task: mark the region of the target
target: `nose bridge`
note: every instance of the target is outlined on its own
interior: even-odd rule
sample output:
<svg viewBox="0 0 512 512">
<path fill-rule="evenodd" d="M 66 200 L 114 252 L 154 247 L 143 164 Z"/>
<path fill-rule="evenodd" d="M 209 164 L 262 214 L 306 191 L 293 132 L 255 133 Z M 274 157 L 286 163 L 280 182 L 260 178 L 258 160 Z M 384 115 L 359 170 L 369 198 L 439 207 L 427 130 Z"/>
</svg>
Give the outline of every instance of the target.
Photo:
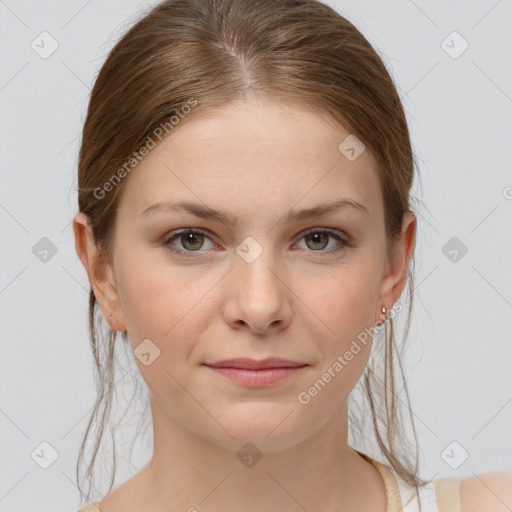
<svg viewBox="0 0 512 512">
<path fill-rule="evenodd" d="M 246 325 L 259 334 L 265 333 L 267 329 L 283 328 L 289 324 L 292 316 L 286 293 L 287 287 L 282 284 L 285 279 L 279 277 L 281 266 L 275 255 L 275 251 L 269 237 L 257 240 L 253 237 L 248 237 L 236 248 L 237 256 L 235 260 L 230 300 L 226 305 L 227 318 L 231 326 L 240 328 L 240 325 Z"/>
<path fill-rule="evenodd" d="M 239 245 L 236 250 L 238 256 L 236 264 L 236 270 L 237 280 L 246 285 L 259 290 L 263 287 L 266 291 L 268 287 L 273 287 L 278 286 L 279 281 L 275 275 L 276 271 L 275 268 L 276 264 L 275 253 L 272 247 L 269 236 L 266 239 L 247 236 Z"/>
</svg>

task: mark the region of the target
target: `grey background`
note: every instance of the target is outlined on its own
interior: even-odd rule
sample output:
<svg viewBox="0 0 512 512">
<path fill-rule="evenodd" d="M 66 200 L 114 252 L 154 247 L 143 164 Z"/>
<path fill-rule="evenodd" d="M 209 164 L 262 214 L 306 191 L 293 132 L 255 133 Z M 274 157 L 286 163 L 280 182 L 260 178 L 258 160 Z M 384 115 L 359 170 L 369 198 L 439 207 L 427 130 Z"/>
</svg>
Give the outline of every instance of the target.
<svg viewBox="0 0 512 512">
<path fill-rule="evenodd" d="M 417 248 L 416 305 L 405 365 L 421 451 L 421 477 L 465 476 L 500 469 L 512 469 L 512 372 L 512 341 L 510 323 L 512 316 L 512 168 L 510 157 L 512 126 L 511 1 L 347 0 L 329 3 L 356 25 L 382 55 L 394 77 L 407 113 L 422 177 L 413 190 L 420 208 Z M 80 506 L 73 472 L 79 446 L 95 396 L 93 366 L 87 331 L 88 278 L 75 253 L 71 219 L 77 210 L 75 178 L 79 139 L 91 85 L 110 48 L 126 28 L 155 2 L 79 0 L 33 2 L 20 0 L 0 1 L 0 171 L 0 221 L 1 225 L 0 304 L 3 355 L 0 359 L 0 431 L 1 435 L 0 510 L 46 510 L 69 512 Z M 130 464 L 126 459 L 115 485 L 122 482 L 147 460 L 152 450 L 141 444 Z M 44 30 L 59 44 L 54 53 L 44 59 L 30 45 L 40 42 Z M 470 46 L 458 56 L 464 41 L 451 33 L 457 31 Z M 46 469 L 40 466 L 51 461 L 52 448 L 59 457 Z"/>
</svg>

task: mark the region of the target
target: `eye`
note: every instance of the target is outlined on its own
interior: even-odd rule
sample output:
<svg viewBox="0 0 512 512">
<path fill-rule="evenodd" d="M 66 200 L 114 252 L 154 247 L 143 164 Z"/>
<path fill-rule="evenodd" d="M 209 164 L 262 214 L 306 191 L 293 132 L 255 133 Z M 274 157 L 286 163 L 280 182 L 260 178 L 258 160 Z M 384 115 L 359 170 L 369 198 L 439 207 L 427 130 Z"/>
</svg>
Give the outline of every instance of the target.
<svg viewBox="0 0 512 512">
<path fill-rule="evenodd" d="M 196 252 L 202 252 L 200 249 L 204 247 L 205 240 L 209 240 L 212 245 L 210 248 L 215 247 L 215 245 L 203 230 L 197 229 L 187 228 L 172 233 L 165 239 L 164 244 L 171 251 L 180 255 L 191 256 Z M 330 230 L 322 230 L 315 228 L 307 231 L 300 240 L 306 240 L 306 248 L 312 252 L 329 253 L 337 252 L 350 245 L 348 240 L 337 232 Z M 329 240 L 334 240 L 338 242 L 334 249 L 325 250 L 329 245 Z M 173 245 L 174 242 L 179 242 L 182 248 L 178 248 Z"/>
<path fill-rule="evenodd" d="M 165 240 L 164 245 L 168 247 L 173 252 L 189 256 L 194 252 L 202 252 L 198 250 L 204 245 L 204 239 L 209 239 L 203 231 L 189 228 L 187 228 L 176 232 Z M 177 249 L 171 245 L 175 240 L 179 241 L 184 249 Z"/>
<path fill-rule="evenodd" d="M 305 240 L 307 248 L 314 252 L 333 253 L 342 250 L 344 247 L 349 245 L 349 242 L 342 236 L 336 232 L 329 230 L 319 230 L 318 227 L 307 231 L 301 240 Z M 324 250 L 329 244 L 329 239 L 334 240 L 338 242 L 337 247 L 329 250 Z"/>
</svg>

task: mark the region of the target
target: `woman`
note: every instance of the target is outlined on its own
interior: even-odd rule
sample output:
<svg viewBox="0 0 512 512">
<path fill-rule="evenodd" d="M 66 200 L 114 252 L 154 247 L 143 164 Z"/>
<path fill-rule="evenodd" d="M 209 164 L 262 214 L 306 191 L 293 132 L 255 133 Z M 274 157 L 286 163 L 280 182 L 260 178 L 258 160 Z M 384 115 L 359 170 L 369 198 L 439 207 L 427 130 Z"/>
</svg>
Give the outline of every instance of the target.
<svg viewBox="0 0 512 512">
<path fill-rule="evenodd" d="M 133 352 L 138 369 L 149 391 L 154 435 L 153 457 L 136 475 L 81 511 L 119 512 L 308 510 L 312 511 L 445 511 L 502 510 L 512 502 L 512 478 L 506 473 L 422 481 L 406 452 L 395 387 L 393 318 L 403 307 L 399 300 L 407 282 L 412 297 L 416 217 L 410 206 L 414 164 L 406 119 L 395 86 L 381 59 L 360 32 L 332 9 L 314 0 L 170 0 L 160 3 L 130 29 L 110 53 L 95 82 L 84 127 L 79 163 L 79 212 L 74 220 L 75 246 L 91 282 L 90 330 L 102 385 L 87 433 L 102 406 L 106 418 L 113 390 L 112 370 L 117 331 Z M 363 375 L 377 440 L 387 464 L 349 446 L 349 397 Z M 96 303 L 112 329 L 105 348 L 96 335 Z M 372 347 L 382 326 L 385 330 L 385 347 Z M 385 367 L 382 379 L 372 367 Z"/>
</svg>

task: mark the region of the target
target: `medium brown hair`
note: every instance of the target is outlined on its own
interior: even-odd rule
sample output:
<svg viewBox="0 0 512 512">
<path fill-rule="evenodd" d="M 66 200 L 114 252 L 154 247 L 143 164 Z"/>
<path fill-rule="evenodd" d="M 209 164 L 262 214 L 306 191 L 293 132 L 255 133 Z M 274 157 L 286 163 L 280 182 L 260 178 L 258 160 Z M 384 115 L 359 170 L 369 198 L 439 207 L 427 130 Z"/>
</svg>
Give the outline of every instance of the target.
<svg viewBox="0 0 512 512">
<path fill-rule="evenodd" d="M 92 89 L 82 136 L 78 169 L 78 209 L 87 215 L 101 256 L 111 264 L 117 208 L 129 175 L 125 175 L 98 200 L 98 192 L 155 131 L 193 98 L 199 111 L 254 97 L 305 103 L 343 126 L 362 141 L 375 158 L 384 205 L 387 256 L 391 258 L 401 231 L 404 212 L 410 211 L 410 191 L 416 166 L 403 107 L 393 81 L 381 58 L 356 27 L 333 9 L 315 0 L 165 0 L 151 9 L 127 31 L 109 53 Z M 383 455 L 395 471 L 418 490 L 427 482 L 418 478 L 418 449 L 413 463 L 403 428 L 393 359 L 397 357 L 416 445 L 416 435 L 405 379 L 394 339 L 393 318 L 387 320 L 384 347 L 376 359 L 384 365 L 384 377 L 380 379 L 371 362 L 366 368 L 362 382 L 371 413 L 375 437 Z M 91 482 L 95 460 L 110 413 L 114 383 L 114 362 L 116 331 L 110 331 L 106 342 L 99 343 L 95 318 L 96 298 L 90 289 L 89 329 L 97 373 L 97 397 L 80 449 L 76 470 L 80 493 L 83 489 L 79 471 L 94 420 L 98 422 L 93 451 L 84 478 Z M 408 271 L 409 305 L 404 341 L 408 334 L 413 300 L 414 254 Z M 359 422 L 349 408 L 350 426 Z M 111 489 L 115 478 L 115 453 Z M 193 111 L 183 122 L 194 117 Z"/>
</svg>

